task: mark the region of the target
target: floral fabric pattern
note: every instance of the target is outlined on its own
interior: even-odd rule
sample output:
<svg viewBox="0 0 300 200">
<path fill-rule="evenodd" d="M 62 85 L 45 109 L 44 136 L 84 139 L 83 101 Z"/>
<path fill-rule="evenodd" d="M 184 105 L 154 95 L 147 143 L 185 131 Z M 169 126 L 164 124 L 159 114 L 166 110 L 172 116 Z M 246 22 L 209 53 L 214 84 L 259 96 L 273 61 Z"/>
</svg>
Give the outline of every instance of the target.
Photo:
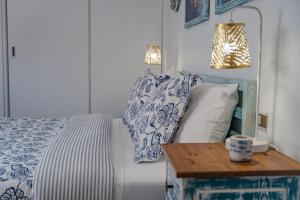
<svg viewBox="0 0 300 200">
<path fill-rule="evenodd" d="M 148 100 L 150 98 L 154 95 L 157 90 L 157 87 L 164 82 L 169 78 L 167 75 L 163 75 L 155 76 L 155 75 L 151 73 L 150 69 L 147 69 L 142 77 L 137 77 L 139 78 L 135 81 L 134 86 L 129 96 L 129 98 L 127 108 L 124 114 L 123 120 L 126 125 L 128 126 L 131 137 L 134 137 L 135 127 L 135 122 L 140 112 L 143 108 Z"/>
<path fill-rule="evenodd" d="M 186 72 L 182 72 L 183 74 L 181 75 L 186 77 L 185 82 L 186 83 L 188 83 L 189 89 L 190 90 L 204 83 L 204 82 L 198 74 L 190 73 Z"/>
<path fill-rule="evenodd" d="M 180 121 L 184 114 L 185 110 L 186 110 L 190 100 L 190 86 L 195 86 L 199 80 L 194 76 L 189 73 L 178 78 L 171 78 L 160 85 L 158 92 L 152 98 L 148 100 L 141 113 L 135 123 L 136 133 L 134 136 L 135 152 L 134 160 L 138 163 L 142 161 L 156 161 L 161 157 L 162 153 L 160 146 L 162 144 L 170 143 L 180 124 Z"/>
<path fill-rule="evenodd" d="M 17 199 L 23 200 L 32 199 L 32 184 L 34 171 L 42 156 L 42 153 L 47 146 L 53 141 L 63 127 L 67 123 L 68 119 L 49 119 L 43 118 L 37 119 L 21 118 L 23 119 L 5 118 L 0 118 L 0 200 Z"/>
</svg>

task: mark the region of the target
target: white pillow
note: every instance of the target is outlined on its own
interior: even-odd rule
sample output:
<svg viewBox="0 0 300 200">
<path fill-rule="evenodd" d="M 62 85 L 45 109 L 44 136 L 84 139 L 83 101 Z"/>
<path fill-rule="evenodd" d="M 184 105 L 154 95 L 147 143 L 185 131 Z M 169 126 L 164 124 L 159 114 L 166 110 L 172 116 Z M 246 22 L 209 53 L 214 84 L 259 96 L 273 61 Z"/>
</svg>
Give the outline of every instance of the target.
<svg viewBox="0 0 300 200">
<path fill-rule="evenodd" d="M 228 132 L 231 122 L 233 112 L 238 102 L 237 84 L 205 84 L 197 87 L 192 90 L 192 101 L 190 104 L 188 109 L 183 118 L 179 129 L 176 134 L 175 142 L 180 143 L 194 143 L 217 142 L 223 142 Z"/>
</svg>

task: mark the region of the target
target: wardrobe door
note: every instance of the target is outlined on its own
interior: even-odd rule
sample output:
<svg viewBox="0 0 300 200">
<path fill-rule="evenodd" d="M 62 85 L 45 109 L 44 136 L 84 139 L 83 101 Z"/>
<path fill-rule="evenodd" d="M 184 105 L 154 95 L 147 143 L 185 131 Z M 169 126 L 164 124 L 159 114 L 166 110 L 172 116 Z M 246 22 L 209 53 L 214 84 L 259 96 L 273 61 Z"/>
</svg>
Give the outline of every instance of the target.
<svg viewBox="0 0 300 200">
<path fill-rule="evenodd" d="M 4 103 L 4 61 L 4 52 L 5 48 L 4 44 L 3 31 L 4 24 L 3 21 L 4 19 L 2 18 L 3 14 L 3 3 L 4 2 L 0 1 L 0 117 L 3 117 L 4 115 L 5 106 Z"/>
<path fill-rule="evenodd" d="M 89 12 L 88 0 L 7 0 L 8 20 L 9 63 L 10 95 L 10 104 L 11 116 L 16 117 L 59 117 L 88 112 L 89 96 L 88 97 L 89 85 Z"/>
<path fill-rule="evenodd" d="M 3 117 L 4 115 L 4 87 L 3 76 L 4 78 L 3 73 L 3 62 L 0 62 L 0 117 Z M 1 20 L 1 16 L 0 18 L 0 61 L 3 61 L 3 51 L 2 46 L 3 48 L 2 35 L 2 31 Z M 0 5 L 0 8 L 1 9 L 1 3 Z M 0 15 L 1 13 L 1 11 L 2 10 L 0 10 Z"/>
</svg>

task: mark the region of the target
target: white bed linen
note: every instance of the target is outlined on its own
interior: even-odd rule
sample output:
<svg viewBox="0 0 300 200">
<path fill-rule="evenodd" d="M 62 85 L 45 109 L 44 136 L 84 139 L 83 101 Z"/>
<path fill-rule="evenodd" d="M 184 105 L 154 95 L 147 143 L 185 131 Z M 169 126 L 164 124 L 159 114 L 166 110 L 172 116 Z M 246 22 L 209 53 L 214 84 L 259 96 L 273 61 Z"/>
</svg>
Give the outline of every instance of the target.
<svg viewBox="0 0 300 200">
<path fill-rule="evenodd" d="M 113 119 L 112 138 L 112 147 L 113 165 L 115 172 L 115 200 L 159 200 L 165 199 L 166 166 L 165 159 L 161 159 L 161 160 L 157 162 L 145 163 L 136 164 L 133 159 L 134 153 L 134 146 L 129 135 L 127 126 L 123 123 L 122 119 Z"/>
</svg>

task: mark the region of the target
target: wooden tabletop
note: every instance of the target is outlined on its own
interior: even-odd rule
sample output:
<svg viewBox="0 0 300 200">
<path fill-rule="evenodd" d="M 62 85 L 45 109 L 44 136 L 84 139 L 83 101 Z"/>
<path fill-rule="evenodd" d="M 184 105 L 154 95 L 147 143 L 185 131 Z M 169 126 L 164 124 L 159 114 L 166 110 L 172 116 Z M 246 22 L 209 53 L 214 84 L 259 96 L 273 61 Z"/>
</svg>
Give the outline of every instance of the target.
<svg viewBox="0 0 300 200">
<path fill-rule="evenodd" d="M 253 154 L 251 161 L 245 162 L 235 162 L 230 160 L 229 153 L 225 148 L 224 144 L 175 144 L 163 145 L 163 150 L 167 158 L 174 168 L 178 178 L 185 178 L 189 177 L 206 178 L 234 177 L 243 176 L 277 176 L 300 175 L 300 164 L 288 157 L 274 150 L 271 150 L 266 153 Z"/>
</svg>

